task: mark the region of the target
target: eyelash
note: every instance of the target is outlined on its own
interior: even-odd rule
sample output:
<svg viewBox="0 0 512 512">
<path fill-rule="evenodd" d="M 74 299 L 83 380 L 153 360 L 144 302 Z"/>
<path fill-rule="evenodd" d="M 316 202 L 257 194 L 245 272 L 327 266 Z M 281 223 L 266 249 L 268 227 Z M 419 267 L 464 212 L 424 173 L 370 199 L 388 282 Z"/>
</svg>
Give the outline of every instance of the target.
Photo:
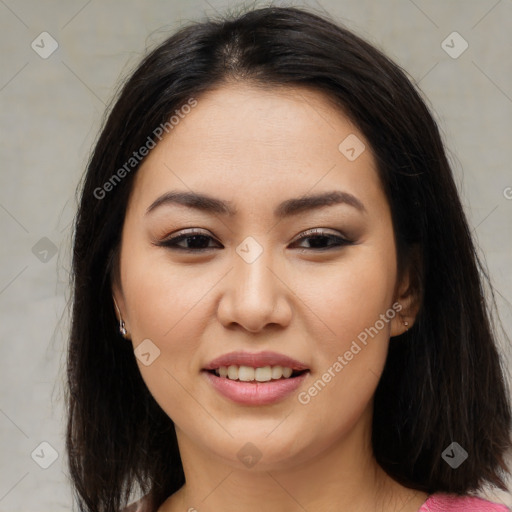
<svg viewBox="0 0 512 512">
<path fill-rule="evenodd" d="M 209 239 L 214 240 L 214 238 L 198 230 L 191 229 L 190 231 L 156 242 L 155 245 L 165 247 L 174 250 L 190 253 L 198 253 L 220 248 L 212 247 L 200 248 L 198 249 L 181 247 L 177 245 L 181 241 L 196 237 L 208 238 Z M 318 240 L 324 238 L 337 241 L 337 243 L 329 245 L 323 248 L 302 248 L 301 252 L 305 252 L 309 250 L 320 252 L 343 246 L 352 245 L 353 242 L 340 236 L 327 233 L 318 228 L 312 228 L 302 233 L 294 242 L 299 242 L 306 239 L 314 239 Z"/>
</svg>

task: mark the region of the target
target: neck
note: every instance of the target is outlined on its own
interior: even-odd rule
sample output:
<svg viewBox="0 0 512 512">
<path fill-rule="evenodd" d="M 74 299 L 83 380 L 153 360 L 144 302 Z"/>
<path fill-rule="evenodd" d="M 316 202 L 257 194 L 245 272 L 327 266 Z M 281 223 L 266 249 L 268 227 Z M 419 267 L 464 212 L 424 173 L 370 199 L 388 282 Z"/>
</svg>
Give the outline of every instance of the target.
<svg viewBox="0 0 512 512">
<path fill-rule="evenodd" d="M 295 512 L 299 510 L 325 512 L 334 510 L 355 512 L 372 511 L 385 512 L 398 510 L 402 512 L 417 511 L 426 498 L 426 494 L 403 487 L 389 477 L 375 461 L 371 448 L 371 422 L 360 420 L 348 434 L 313 457 L 303 457 L 301 462 L 296 456 L 293 462 L 283 466 L 262 466 L 258 463 L 251 468 L 240 469 L 238 464 L 232 464 L 211 452 L 206 453 L 193 443 L 177 428 L 177 434 L 186 480 L 186 484 L 163 504 L 159 512 L 172 512 L 176 510 L 194 512 L 240 512 L 259 512 L 263 509 L 267 512 Z"/>
</svg>

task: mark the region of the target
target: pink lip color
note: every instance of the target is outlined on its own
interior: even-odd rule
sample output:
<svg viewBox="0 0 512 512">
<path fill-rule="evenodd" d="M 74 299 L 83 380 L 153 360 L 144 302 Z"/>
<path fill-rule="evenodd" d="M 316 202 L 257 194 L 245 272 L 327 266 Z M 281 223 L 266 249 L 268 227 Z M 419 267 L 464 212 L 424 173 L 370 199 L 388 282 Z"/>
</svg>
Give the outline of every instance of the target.
<svg viewBox="0 0 512 512">
<path fill-rule="evenodd" d="M 283 399 L 292 393 L 302 384 L 308 373 L 308 371 L 296 377 L 285 379 L 281 379 L 264 382 L 242 382 L 224 377 L 220 377 L 207 371 L 202 371 L 203 375 L 218 392 L 235 402 L 246 405 L 264 405 L 274 403 Z"/>
<path fill-rule="evenodd" d="M 309 368 L 306 365 L 296 360 L 284 355 L 275 352 L 267 351 L 256 353 L 239 351 L 226 354 L 216 358 L 206 365 L 203 369 L 208 370 L 214 370 L 222 366 L 226 366 L 235 365 L 239 366 L 243 365 L 255 368 L 269 366 L 278 366 L 289 367 L 297 371 L 307 370 Z"/>
</svg>

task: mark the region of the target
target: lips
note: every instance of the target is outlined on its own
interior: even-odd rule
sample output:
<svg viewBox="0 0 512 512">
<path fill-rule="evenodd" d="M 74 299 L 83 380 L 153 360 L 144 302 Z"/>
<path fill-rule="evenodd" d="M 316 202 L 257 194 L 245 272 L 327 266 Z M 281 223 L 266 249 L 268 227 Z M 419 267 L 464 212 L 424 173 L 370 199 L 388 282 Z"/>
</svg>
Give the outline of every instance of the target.
<svg viewBox="0 0 512 512">
<path fill-rule="evenodd" d="M 215 370 L 223 366 L 228 367 L 232 365 L 239 366 L 246 366 L 256 368 L 271 366 L 275 366 L 288 367 L 295 371 L 301 371 L 308 370 L 307 365 L 288 356 L 274 352 L 267 351 L 256 353 L 243 352 L 232 352 L 221 356 L 214 359 L 207 364 L 203 369 L 208 371 Z"/>
<path fill-rule="evenodd" d="M 282 401 L 297 390 L 308 376 L 309 368 L 303 363 L 285 355 L 267 351 L 258 353 L 240 352 L 234 352 L 217 357 L 208 363 L 203 369 L 202 374 L 207 382 L 219 393 L 233 402 L 245 405 L 266 405 Z M 265 375 L 257 375 L 261 371 Z"/>
</svg>

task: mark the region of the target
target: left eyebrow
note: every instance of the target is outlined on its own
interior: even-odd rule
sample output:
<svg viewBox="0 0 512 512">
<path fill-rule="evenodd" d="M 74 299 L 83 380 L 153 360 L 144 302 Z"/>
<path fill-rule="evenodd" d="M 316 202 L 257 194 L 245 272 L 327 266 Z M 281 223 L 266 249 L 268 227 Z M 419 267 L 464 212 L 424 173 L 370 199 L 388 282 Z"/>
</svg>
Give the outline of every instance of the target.
<svg viewBox="0 0 512 512">
<path fill-rule="evenodd" d="M 274 213 L 275 217 L 282 218 L 292 216 L 306 211 L 339 204 L 345 204 L 353 207 L 363 213 L 367 213 L 365 206 L 358 198 L 348 192 L 338 191 L 329 192 L 306 196 L 299 198 L 294 198 L 286 200 L 277 207 Z"/>
<path fill-rule="evenodd" d="M 274 212 L 274 216 L 278 218 L 283 218 L 297 215 L 306 211 L 339 204 L 345 204 L 353 207 L 363 213 L 367 213 L 365 206 L 358 198 L 348 192 L 338 191 L 331 191 L 323 193 L 296 198 L 287 199 L 278 205 Z M 207 212 L 230 216 L 235 216 L 238 210 L 233 206 L 232 202 L 223 200 L 204 194 L 192 192 L 170 191 L 158 197 L 146 210 L 146 215 L 160 206 L 168 204 L 177 204 Z"/>
</svg>

